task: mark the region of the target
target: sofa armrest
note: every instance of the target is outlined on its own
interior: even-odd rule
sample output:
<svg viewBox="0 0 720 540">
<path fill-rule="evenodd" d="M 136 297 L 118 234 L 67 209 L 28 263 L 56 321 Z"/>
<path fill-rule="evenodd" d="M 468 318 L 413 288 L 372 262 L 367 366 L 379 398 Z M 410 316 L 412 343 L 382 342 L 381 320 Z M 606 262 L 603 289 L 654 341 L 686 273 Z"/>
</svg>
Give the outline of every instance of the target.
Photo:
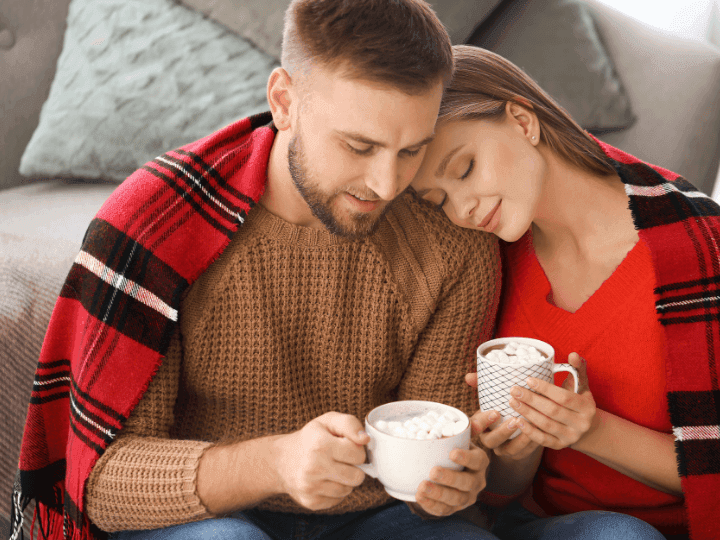
<svg viewBox="0 0 720 540">
<path fill-rule="evenodd" d="M 720 154 L 720 49 L 705 43 L 677 37 L 644 24 L 595 0 L 586 0 L 591 7 L 598 30 L 622 80 L 637 118 L 636 123 L 629 129 L 600 136 L 604 141 L 649 162 L 679 173 L 705 193 L 711 194 L 718 171 Z"/>
</svg>

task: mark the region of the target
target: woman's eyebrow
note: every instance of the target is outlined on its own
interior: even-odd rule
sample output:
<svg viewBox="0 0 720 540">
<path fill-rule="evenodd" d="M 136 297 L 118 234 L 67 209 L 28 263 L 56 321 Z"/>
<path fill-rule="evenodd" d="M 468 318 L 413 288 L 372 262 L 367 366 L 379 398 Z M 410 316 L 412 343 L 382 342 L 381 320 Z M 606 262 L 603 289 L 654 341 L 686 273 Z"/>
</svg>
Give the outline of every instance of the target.
<svg viewBox="0 0 720 540">
<path fill-rule="evenodd" d="M 461 149 L 463 145 L 461 144 L 447 154 L 441 162 L 438 167 L 435 173 L 436 178 L 443 176 L 448 165 L 453 156 Z"/>
</svg>

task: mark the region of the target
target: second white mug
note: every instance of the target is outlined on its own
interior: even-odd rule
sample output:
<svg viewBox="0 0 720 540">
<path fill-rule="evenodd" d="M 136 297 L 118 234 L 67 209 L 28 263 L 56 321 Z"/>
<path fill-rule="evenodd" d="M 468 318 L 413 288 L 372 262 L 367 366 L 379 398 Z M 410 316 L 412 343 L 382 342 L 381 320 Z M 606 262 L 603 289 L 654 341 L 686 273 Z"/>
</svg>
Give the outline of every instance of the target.
<svg viewBox="0 0 720 540">
<path fill-rule="evenodd" d="M 553 374 L 562 371 L 570 372 L 574 378 L 574 392 L 578 392 L 578 375 L 576 369 L 569 364 L 555 364 L 554 359 L 554 350 L 552 346 L 545 342 L 536 339 L 517 337 L 507 337 L 490 340 L 480 345 L 477 350 L 478 397 L 481 411 L 495 410 L 502 415 L 502 422 L 511 417 L 522 416 L 509 405 L 510 396 L 509 392 L 512 387 L 516 386 L 531 390 L 528 386 L 526 381 L 528 377 L 533 377 L 552 383 L 554 379 Z M 502 363 L 486 357 L 486 353 L 493 349 L 504 346 L 512 342 L 534 347 L 543 355 L 543 359 L 538 362 L 530 361 L 522 363 Z M 518 428 L 510 438 L 516 437 L 520 432 Z"/>
</svg>

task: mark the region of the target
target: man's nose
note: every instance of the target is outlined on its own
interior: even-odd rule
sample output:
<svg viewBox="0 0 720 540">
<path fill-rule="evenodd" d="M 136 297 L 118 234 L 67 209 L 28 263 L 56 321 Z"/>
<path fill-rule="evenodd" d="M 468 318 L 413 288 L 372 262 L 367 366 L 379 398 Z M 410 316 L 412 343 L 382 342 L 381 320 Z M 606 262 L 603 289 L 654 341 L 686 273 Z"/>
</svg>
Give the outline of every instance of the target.
<svg viewBox="0 0 720 540">
<path fill-rule="evenodd" d="M 401 181 L 398 169 L 397 159 L 383 158 L 376 161 L 368 172 L 366 181 L 366 185 L 382 199 L 388 201 L 393 199 L 407 186 L 401 186 Z"/>
</svg>

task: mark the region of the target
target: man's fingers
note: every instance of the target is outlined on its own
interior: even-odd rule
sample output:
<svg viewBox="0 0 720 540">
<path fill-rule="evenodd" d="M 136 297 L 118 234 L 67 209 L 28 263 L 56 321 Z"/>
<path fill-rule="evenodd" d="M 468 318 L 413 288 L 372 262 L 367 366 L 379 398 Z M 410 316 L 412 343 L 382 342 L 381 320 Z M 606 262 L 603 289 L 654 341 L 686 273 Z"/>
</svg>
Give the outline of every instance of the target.
<svg viewBox="0 0 720 540">
<path fill-rule="evenodd" d="M 475 387 L 477 387 L 477 374 L 478 373 L 474 372 L 473 373 L 469 373 L 465 375 L 465 382 L 469 385 Z"/>
<path fill-rule="evenodd" d="M 364 445 L 368 443 L 370 439 L 364 430 L 364 426 L 355 416 L 334 412 L 330 412 L 321 416 L 316 419 L 329 433 L 337 437 L 343 437 L 352 441 L 358 445 Z"/>
</svg>

